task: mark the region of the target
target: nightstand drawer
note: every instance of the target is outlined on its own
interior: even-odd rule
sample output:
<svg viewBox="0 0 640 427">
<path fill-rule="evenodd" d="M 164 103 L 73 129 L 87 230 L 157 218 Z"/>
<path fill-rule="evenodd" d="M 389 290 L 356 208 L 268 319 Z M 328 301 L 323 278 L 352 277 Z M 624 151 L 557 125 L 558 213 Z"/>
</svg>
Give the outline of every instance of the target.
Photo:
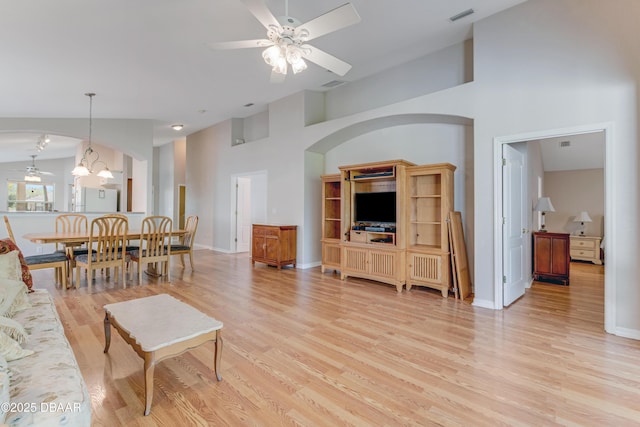
<svg viewBox="0 0 640 427">
<path fill-rule="evenodd" d="M 593 239 L 589 239 L 571 238 L 571 248 L 574 249 L 586 249 L 595 250 L 597 241 Z"/>
<path fill-rule="evenodd" d="M 571 258 L 582 258 L 595 259 L 596 257 L 596 251 L 592 250 L 576 249 L 572 247 L 570 251 L 570 254 Z"/>
</svg>

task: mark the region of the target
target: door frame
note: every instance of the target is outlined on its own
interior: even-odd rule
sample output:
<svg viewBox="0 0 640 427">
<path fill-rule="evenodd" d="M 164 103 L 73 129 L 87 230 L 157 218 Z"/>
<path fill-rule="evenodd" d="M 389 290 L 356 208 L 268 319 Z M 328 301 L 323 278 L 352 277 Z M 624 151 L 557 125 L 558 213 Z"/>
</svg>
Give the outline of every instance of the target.
<svg viewBox="0 0 640 427">
<path fill-rule="evenodd" d="M 597 132 L 603 132 L 605 143 L 605 169 L 604 173 L 605 201 L 605 228 L 606 232 L 605 249 L 606 264 L 612 266 L 605 269 L 604 298 L 604 328 L 606 332 L 614 334 L 616 326 L 616 289 L 615 246 L 616 226 L 611 214 L 614 210 L 614 203 L 613 199 L 614 187 L 611 171 L 613 171 L 613 138 L 614 126 L 612 122 L 605 122 L 565 128 L 536 131 L 527 133 L 504 136 L 494 138 L 494 231 L 494 309 L 503 309 L 503 286 L 502 282 L 503 262 L 502 252 L 503 248 L 503 238 L 502 215 L 503 210 L 502 177 L 502 145 L 507 144 L 556 137 L 564 137 L 572 135 Z"/>
<path fill-rule="evenodd" d="M 268 175 L 266 170 L 261 170 L 257 171 L 235 174 L 231 175 L 230 180 L 230 223 L 229 243 L 230 253 L 238 253 L 236 240 L 237 224 L 236 211 L 237 201 L 236 185 L 238 178 L 249 178 L 251 181 L 251 197 L 252 211 L 255 212 L 257 210 L 263 211 L 262 214 L 263 218 L 253 218 L 251 220 L 266 221 L 267 206 L 266 205 L 266 194 L 263 198 L 263 203 L 261 204 L 256 203 L 254 192 L 254 185 L 255 180 L 262 180 L 266 189 L 268 181 Z"/>
</svg>

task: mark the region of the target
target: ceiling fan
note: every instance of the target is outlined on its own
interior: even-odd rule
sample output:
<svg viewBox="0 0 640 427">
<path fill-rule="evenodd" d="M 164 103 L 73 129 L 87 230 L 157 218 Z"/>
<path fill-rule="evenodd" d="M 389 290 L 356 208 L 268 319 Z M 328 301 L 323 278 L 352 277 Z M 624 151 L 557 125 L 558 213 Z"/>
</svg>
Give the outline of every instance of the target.
<svg viewBox="0 0 640 427">
<path fill-rule="evenodd" d="M 262 54 L 263 58 L 268 65 L 272 66 L 271 81 L 275 83 L 284 81 L 290 64 L 294 74 L 298 73 L 307 68 L 306 59 L 340 76 L 344 75 L 351 69 L 351 65 L 307 43 L 316 38 L 341 29 L 359 22 L 361 18 L 351 3 L 347 3 L 305 23 L 301 22 L 295 18 L 288 16 L 288 0 L 285 0 L 285 16 L 276 18 L 267 7 L 263 0 L 240 0 L 267 30 L 267 39 L 261 39 L 210 43 L 209 47 L 216 50 L 246 48 L 266 48 Z"/>
<path fill-rule="evenodd" d="M 45 171 L 41 171 L 35 164 L 35 159 L 38 155 L 31 155 L 32 160 L 31 165 L 27 165 L 26 170 L 14 170 L 14 172 L 25 172 L 24 180 L 32 182 L 41 182 L 41 175 L 48 175 L 53 176 L 54 174 L 50 172 Z"/>
</svg>

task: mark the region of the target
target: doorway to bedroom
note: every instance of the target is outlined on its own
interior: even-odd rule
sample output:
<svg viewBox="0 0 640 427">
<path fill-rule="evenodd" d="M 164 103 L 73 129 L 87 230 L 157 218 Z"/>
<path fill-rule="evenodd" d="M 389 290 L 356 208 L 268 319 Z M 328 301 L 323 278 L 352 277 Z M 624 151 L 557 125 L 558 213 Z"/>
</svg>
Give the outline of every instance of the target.
<svg viewBox="0 0 640 427">
<path fill-rule="evenodd" d="M 607 163 L 611 158 L 605 154 L 610 147 L 608 126 L 587 127 L 578 128 L 524 135 L 496 138 L 495 152 L 500 171 L 496 170 L 496 190 L 499 195 L 496 199 L 496 211 L 498 223 L 502 222 L 504 213 L 508 211 L 509 196 L 505 194 L 502 161 L 503 150 L 507 145 L 523 153 L 525 166 L 523 174 L 525 182 L 526 194 L 520 202 L 527 218 L 526 226 L 522 228 L 523 249 L 522 268 L 527 278 L 531 276 L 533 251 L 531 243 L 532 233 L 541 229 L 542 214 L 534 209 L 540 197 L 548 197 L 554 208 L 545 213 L 546 230 L 567 234 L 569 242 L 573 242 L 573 250 L 569 247 L 572 263 L 577 271 L 592 266 L 602 274 L 603 267 L 598 265 L 606 257 L 610 262 L 612 253 L 605 250 L 605 234 L 607 218 L 605 212 L 611 207 L 610 191 L 606 191 L 608 182 L 606 178 Z M 615 302 L 612 297 L 615 285 L 605 270 L 605 281 L 602 296 L 604 303 L 604 327 L 609 331 L 614 324 Z M 504 307 L 515 301 L 517 297 L 507 302 L 507 284 L 496 283 L 496 307 Z M 504 240 L 507 236 L 501 226 L 496 234 L 496 246 L 503 255 L 510 248 Z M 510 267 L 505 261 L 506 256 L 496 257 L 497 277 L 505 277 Z M 594 247 L 588 250 L 576 250 L 576 242 L 581 243 L 586 241 Z M 531 284 L 530 278 L 524 286 L 528 288 Z"/>
</svg>

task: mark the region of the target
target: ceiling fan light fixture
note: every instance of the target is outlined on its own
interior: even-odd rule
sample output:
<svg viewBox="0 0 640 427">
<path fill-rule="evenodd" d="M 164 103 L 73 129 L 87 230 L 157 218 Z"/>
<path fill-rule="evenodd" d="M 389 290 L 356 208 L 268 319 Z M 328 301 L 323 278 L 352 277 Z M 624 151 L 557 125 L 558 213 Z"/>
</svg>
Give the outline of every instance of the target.
<svg viewBox="0 0 640 427">
<path fill-rule="evenodd" d="M 305 61 L 301 58 L 299 58 L 293 62 L 291 62 L 292 70 L 294 74 L 297 74 L 307 69 L 307 65 Z"/>
<path fill-rule="evenodd" d="M 273 67 L 273 72 L 280 74 L 285 75 L 287 74 L 287 70 L 288 68 L 286 59 L 282 56 L 280 57 L 279 57 L 277 61 Z"/>
<path fill-rule="evenodd" d="M 280 46 L 274 45 L 264 50 L 262 54 L 263 58 L 267 64 L 273 67 L 277 66 L 278 62 L 282 58 L 282 54 Z"/>
<path fill-rule="evenodd" d="M 41 177 L 37 175 L 32 174 L 28 174 L 24 176 L 24 181 L 29 182 L 41 182 Z"/>
</svg>

